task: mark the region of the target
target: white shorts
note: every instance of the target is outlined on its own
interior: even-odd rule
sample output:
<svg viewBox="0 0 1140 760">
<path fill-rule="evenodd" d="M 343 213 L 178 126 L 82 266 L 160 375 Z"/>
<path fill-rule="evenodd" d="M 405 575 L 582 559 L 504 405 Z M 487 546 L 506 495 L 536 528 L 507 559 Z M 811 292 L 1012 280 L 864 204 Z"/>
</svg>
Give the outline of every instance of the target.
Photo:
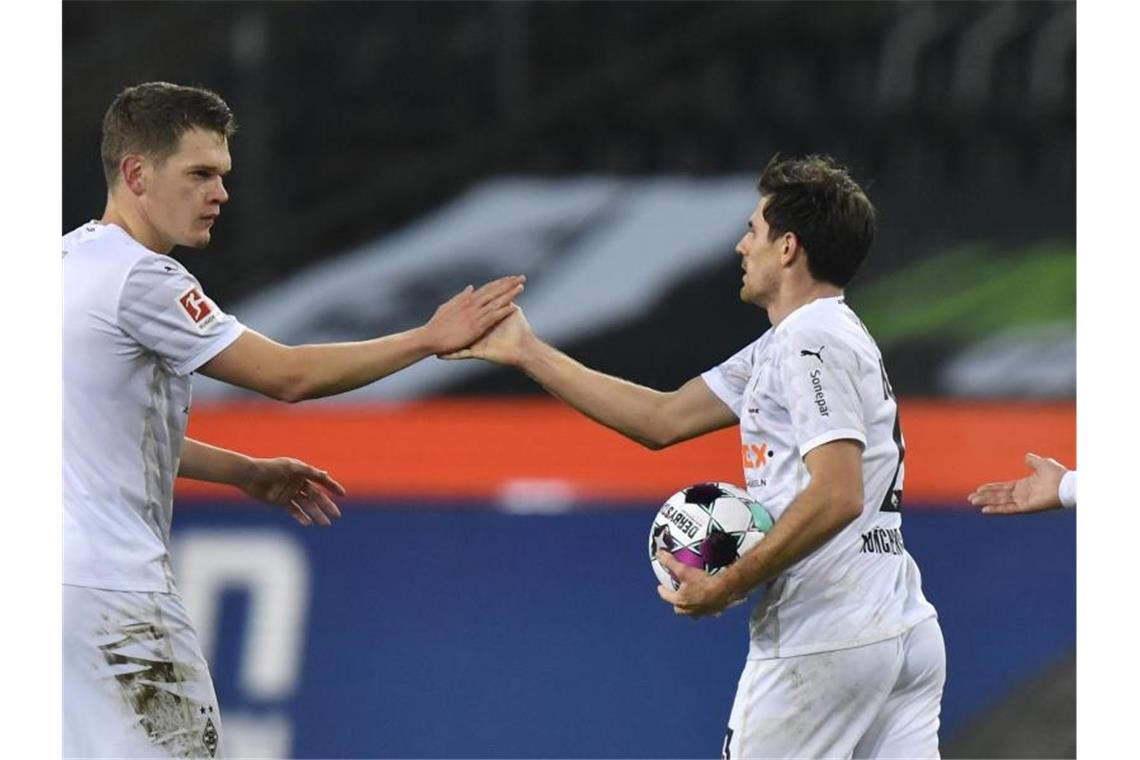
<svg viewBox="0 0 1140 760">
<path fill-rule="evenodd" d="M 748 661 L 740 678 L 721 755 L 726 758 L 939 758 L 938 733 L 941 696 L 945 680 L 945 647 L 938 619 L 931 617 L 898 637 L 859 647 L 793 657 Z"/>
<path fill-rule="evenodd" d="M 63 753 L 65 757 L 132 758 L 223 758 L 220 716 L 211 677 L 195 633 L 178 593 L 116 591 L 63 585 Z"/>
</svg>

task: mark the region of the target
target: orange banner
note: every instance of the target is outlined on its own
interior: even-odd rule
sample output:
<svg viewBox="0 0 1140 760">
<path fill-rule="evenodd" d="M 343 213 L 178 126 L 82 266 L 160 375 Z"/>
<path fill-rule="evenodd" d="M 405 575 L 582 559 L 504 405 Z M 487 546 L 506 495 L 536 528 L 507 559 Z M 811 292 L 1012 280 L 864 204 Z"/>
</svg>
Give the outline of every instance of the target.
<svg viewBox="0 0 1140 760">
<path fill-rule="evenodd" d="M 728 429 L 657 452 L 650 451 L 597 424 L 551 398 L 451 398 L 392 405 L 307 404 L 294 406 L 263 402 L 196 407 L 191 416 L 189 436 L 257 456 L 292 456 L 326 469 L 348 489 L 350 498 L 451 499 L 499 500 L 513 496 L 568 499 L 591 498 L 656 502 L 689 483 L 705 480 L 742 482 L 741 446 L 737 429 Z M 1054 457 L 1071 467 L 1075 467 L 1076 427 L 1074 403 L 963 402 L 904 399 L 900 403 L 906 447 L 906 502 L 964 506 L 964 496 L 982 481 L 1021 477 L 1026 472 L 1021 459 L 1027 450 Z M 179 479 L 176 494 L 181 497 L 223 497 L 240 495 L 228 487 Z"/>
</svg>

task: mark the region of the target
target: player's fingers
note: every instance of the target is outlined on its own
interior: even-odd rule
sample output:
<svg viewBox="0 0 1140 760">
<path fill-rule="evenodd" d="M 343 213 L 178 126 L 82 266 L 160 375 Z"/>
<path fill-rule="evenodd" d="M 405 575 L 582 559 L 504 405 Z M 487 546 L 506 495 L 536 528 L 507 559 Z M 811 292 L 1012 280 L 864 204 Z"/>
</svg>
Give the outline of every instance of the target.
<svg viewBox="0 0 1140 760">
<path fill-rule="evenodd" d="M 688 574 L 692 569 L 682 563 L 671 554 L 663 549 L 659 549 L 656 556 L 660 564 L 676 578 L 681 579 L 683 575 Z"/>
<path fill-rule="evenodd" d="M 343 486 L 325 471 L 310 467 L 307 477 L 310 482 L 309 488 L 314 489 L 318 485 L 329 492 L 334 493 L 340 496 L 344 496 L 346 492 Z"/>
<path fill-rule="evenodd" d="M 975 505 L 980 504 L 1007 500 L 1012 492 L 1010 491 L 982 490 L 978 490 L 968 495 L 967 500 L 970 503 Z"/>
<path fill-rule="evenodd" d="M 484 312 L 480 317 L 477 323 L 478 328 L 484 333 L 488 330 L 502 321 L 512 314 L 518 307 L 512 303 L 507 303 L 492 310 Z"/>
<path fill-rule="evenodd" d="M 1007 499 L 1012 495 L 1013 489 L 1013 483 L 1008 484 L 987 484 L 977 488 L 968 498 L 972 504 L 981 501 L 999 499 L 1003 500 Z"/>
<path fill-rule="evenodd" d="M 290 501 L 291 506 L 290 513 L 302 526 L 308 527 L 312 525 L 312 521 L 301 506 L 296 499 Z"/>
<path fill-rule="evenodd" d="M 524 290 L 524 286 L 522 282 L 520 282 L 505 293 L 499 296 L 495 301 L 496 304 L 503 305 L 513 302 Z"/>
<path fill-rule="evenodd" d="M 1023 511 L 1015 502 L 1001 502 L 985 505 L 981 510 L 983 514 L 1013 514 Z"/>
<path fill-rule="evenodd" d="M 314 500 L 318 508 L 325 514 L 332 518 L 340 518 L 342 514 L 338 506 L 325 492 L 321 491 L 316 494 Z"/>
<path fill-rule="evenodd" d="M 327 494 L 322 487 L 306 478 L 301 484 L 295 496 L 296 502 L 314 522 L 324 525 L 329 525 L 328 518 L 323 507 L 322 500 L 328 500 Z"/>
<path fill-rule="evenodd" d="M 968 502 L 975 506 L 1005 503 L 1012 501 L 1012 491 L 987 491 L 983 492 L 976 492 L 968 497 Z"/>
<path fill-rule="evenodd" d="M 514 275 L 497 279 L 482 286 L 476 294 L 476 303 L 480 306 L 484 306 L 496 300 L 505 295 L 516 291 L 521 292 L 526 276 Z"/>
<path fill-rule="evenodd" d="M 657 588 L 658 596 L 664 601 L 672 605 L 676 604 L 680 600 L 676 591 L 664 585 L 659 585 Z"/>
<path fill-rule="evenodd" d="M 975 489 L 975 492 L 1011 491 L 1015 485 L 1015 481 L 1004 481 L 1000 482 L 994 482 L 982 484 Z"/>
<path fill-rule="evenodd" d="M 325 510 L 320 496 L 321 492 L 316 488 L 311 486 L 307 486 L 306 490 L 301 493 L 298 500 L 306 513 L 315 523 L 325 527 L 331 526 L 331 521 L 329 516 Z"/>
<path fill-rule="evenodd" d="M 311 497 L 302 500 L 301 502 L 306 513 L 313 522 L 323 527 L 330 527 L 332 523 L 330 519 Z"/>
<path fill-rule="evenodd" d="M 475 354 L 471 349 L 466 348 L 442 354 L 438 354 L 437 357 L 444 360 L 454 360 L 474 358 Z"/>
<path fill-rule="evenodd" d="M 295 478 L 299 477 L 300 481 L 297 485 L 298 491 L 303 492 L 311 491 L 316 489 L 316 484 L 320 484 L 330 490 L 336 490 L 341 486 L 329 476 L 328 472 L 300 460 L 290 459 L 291 471 L 290 475 Z"/>
<path fill-rule="evenodd" d="M 517 297 L 522 293 L 523 289 L 521 284 L 512 289 L 486 301 L 480 307 L 484 314 L 489 312 L 496 313 L 505 308 L 509 308 Z"/>
</svg>

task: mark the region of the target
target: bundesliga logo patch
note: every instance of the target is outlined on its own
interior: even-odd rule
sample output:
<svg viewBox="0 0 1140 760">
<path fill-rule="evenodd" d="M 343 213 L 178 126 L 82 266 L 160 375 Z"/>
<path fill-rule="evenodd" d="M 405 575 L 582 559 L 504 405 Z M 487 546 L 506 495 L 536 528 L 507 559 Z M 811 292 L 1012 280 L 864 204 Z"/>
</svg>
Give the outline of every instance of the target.
<svg viewBox="0 0 1140 760">
<path fill-rule="evenodd" d="M 192 287 L 180 295 L 177 300 L 180 307 L 183 312 L 199 330 L 204 330 L 215 318 L 214 308 L 211 302 L 200 291 L 197 287 Z"/>
</svg>

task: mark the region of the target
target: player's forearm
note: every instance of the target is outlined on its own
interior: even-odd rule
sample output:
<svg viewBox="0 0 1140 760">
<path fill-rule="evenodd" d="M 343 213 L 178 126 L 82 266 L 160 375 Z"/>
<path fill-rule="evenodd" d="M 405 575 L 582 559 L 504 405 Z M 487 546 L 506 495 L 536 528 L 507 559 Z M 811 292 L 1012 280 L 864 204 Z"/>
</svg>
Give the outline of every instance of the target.
<svg viewBox="0 0 1140 760">
<path fill-rule="evenodd" d="M 538 339 L 534 339 L 528 344 L 519 367 L 549 392 L 588 417 L 649 448 L 658 449 L 672 443 L 666 422 L 662 418 L 660 411 L 668 394 L 593 370 Z"/>
<path fill-rule="evenodd" d="M 290 348 L 292 367 L 283 400 L 298 401 L 319 398 L 349 391 L 369 384 L 409 366 L 435 353 L 423 327 L 375 339 L 361 342 L 304 345 Z"/>
<path fill-rule="evenodd" d="M 862 504 L 847 494 L 832 492 L 809 485 L 785 511 L 758 545 L 720 574 L 731 599 L 742 598 L 758 585 L 768 582 L 816 550 L 837 534 L 861 514 Z"/>
<path fill-rule="evenodd" d="M 253 459 L 240 453 L 203 443 L 187 437 L 184 442 L 177 472 L 178 477 L 221 483 L 238 486 L 248 478 L 253 464 Z"/>
</svg>

